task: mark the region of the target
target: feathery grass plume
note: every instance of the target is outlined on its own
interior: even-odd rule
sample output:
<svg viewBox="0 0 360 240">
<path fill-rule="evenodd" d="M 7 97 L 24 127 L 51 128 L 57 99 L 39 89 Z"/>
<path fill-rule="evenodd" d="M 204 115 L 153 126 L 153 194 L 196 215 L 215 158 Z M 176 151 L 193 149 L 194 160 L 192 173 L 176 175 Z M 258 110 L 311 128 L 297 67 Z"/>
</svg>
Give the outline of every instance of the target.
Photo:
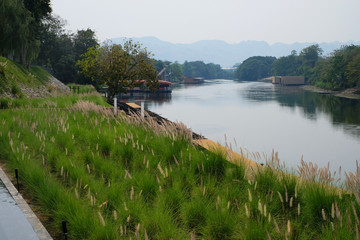
<svg viewBox="0 0 360 240">
<path fill-rule="evenodd" d="M 318 182 L 325 185 L 332 185 L 332 184 L 340 181 L 340 177 L 336 177 L 336 170 L 332 173 L 330 169 L 330 164 L 328 163 L 327 167 L 323 167 L 321 168 L 316 164 L 311 163 L 311 162 L 307 163 L 301 159 L 301 164 L 302 165 L 298 166 L 298 170 L 299 176 L 309 182 Z"/>
<path fill-rule="evenodd" d="M 289 205 L 291 209 L 293 206 L 293 197 L 290 198 L 290 202 Z"/>
<path fill-rule="evenodd" d="M 351 225 L 351 217 L 349 209 L 346 210 L 347 219 L 347 223 L 349 232 L 353 231 L 352 230 Z"/>
<path fill-rule="evenodd" d="M 106 226 L 105 221 L 100 211 L 96 212 L 98 213 L 99 219 L 102 225 L 105 226 L 105 224 Z"/>
<path fill-rule="evenodd" d="M 280 234 L 280 229 L 275 218 L 273 218 L 274 225 L 277 232 Z"/>
<path fill-rule="evenodd" d="M 221 199 L 219 195 L 217 197 L 216 208 L 217 206 L 221 207 Z"/>
<path fill-rule="evenodd" d="M 128 211 L 127 204 L 126 206 L 126 202 L 124 202 L 124 210 L 127 211 Z"/>
<path fill-rule="evenodd" d="M 135 235 L 137 240 L 141 239 L 140 238 L 139 231 L 140 227 L 140 223 L 138 224 L 137 225 L 135 229 Z"/>
<path fill-rule="evenodd" d="M 268 216 L 268 222 L 270 223 L 272 218 L 271 217 L 271 213 L 269 213 Z"/>
<path fill-rule="evenodd" d="M 278 190 L 277 194 L 278 193 L 279 198 L 281 202 L 281 203 L 285 203 L 284 202 L 283 198 L 280 192 Z"/>
<path fill-rule="evenodd" d="M 247 217 L 250 218 L 250 211 L 246 203 L 244 204 L 245 208 L 245 212 Z"/>
<path fill-rule="evenodd" d="M 266 231 L 268 239 L 269 240 L 271 240 L 272 239 L 268 231 Z"/>
<path fill-rule="evenodd" d="M 353 212 L 356 222 L 357 225 L 359 225 L 359 220 L 355 207 L 353 200 L 351 203 Z"/>
<path fill-rule="evenodd" d="M 326 221 L 327 220 L 325 211 L 323 208 L 321 212 L 322 214 L 323 220 Z"/>
<path fill-rule="evenodd" d="M 248 188 L 249 202 L 252 202 L 252 197 L 250 189 Z"/>
<path fill-rule="evenodd" d="M 288 201 L 288 192 L 286 186 L 287 185 L 284 185 L 285 191 L 285 198 L 286 204 Z"/>
<path fill-rule="evenodd" d="M 158 169 L 163 177 L 166 178 L 166 175 L 163 170 L 160 164 L 160 161 L 157 166 Z"/>
<path fill-rule="evenodd" d="M 334 220 L 335 216 L 335 207 L 334 203 L 332 203 L 331 210 L 331 216 Z"/>
<path fill-rule="evenodd" d="M 297 207 L 298 212 L 297 210 L 298 216 L 300 216 L 301 210 L 300 203 L 298 203 L 298 209 Z"/>
<path fill-rule="evenodd" d="M 131 178 L 132 180 L 132 177 L 130 173 L 125 169 L 125 174 L 124 178 L 125 180 L 128 176 L 130 180 Z"/>
<path fill-rule="evenodd" d="M 132 185 L 130 193 L 130 200 L 134 200 L 134 188 Z"/>
<path fill-rule="evenodd" d="M 267 208 L 265 203 L 264 206 L 264 216 L 267 217 Z"/>
<path fill-rule="evenodd" d="M 258 205 L 258 210 L 259 210 L 262 215 L 263 213 L 263 208 L 260 200 L 259 198 Z"/>
<path fill-rule="evenodd" d="M 104 206 L 108 204 L 108 201 L 106 201 L 101 204 L 99 206 L 100 209 Z"/>
<path fill-rule="evenodd" d="M 342 227 L 342 217 L 341 212 L 338 206 L 336 199 L 335 200 L 335 212 L 336 216 L 338 219 L 340 223 L 340 227 Z"/>
<path fill-rule="evenodd" d="M 288 220 L 287 225 L 287 230 L 290 235 L 291 232 L 291 224 L 290 220 Z"/>
<path fill-rule="evenodd" d="M 77 188 L 74 188 L 75 195 L 78 200 L 79 198 L 79 192 L 78 194 Z"/>
<path fill-rule="evenodd" d="M 360 239 L 359 236 L 359 232 L 358 225 L 355 225 L 355 226 L 356 240 L 359 240 Z"/>
</svg>

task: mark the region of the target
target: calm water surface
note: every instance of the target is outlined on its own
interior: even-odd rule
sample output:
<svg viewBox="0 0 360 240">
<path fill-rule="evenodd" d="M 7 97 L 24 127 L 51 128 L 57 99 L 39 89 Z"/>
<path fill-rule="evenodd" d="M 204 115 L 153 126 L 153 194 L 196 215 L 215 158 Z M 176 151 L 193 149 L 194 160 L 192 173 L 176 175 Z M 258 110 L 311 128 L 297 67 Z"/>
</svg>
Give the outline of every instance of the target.
<svg viewBox="0 0 360 240">
<path fill-rule="evenodd" d="M 329 161 L 331 169 L 335 170 L 341 165 L 343 169 L 347 171 L 354 170 L 356 166 L 356 160 L 360 160 L 360 101 L 336 97 L 328 95 L 321 95 L 303 90 L 298 87 L 282 87 L 268 83 L 252 82 L 238 82 L 227 80 L 216 80 L 200 85 L 187 86 L 183 85 L 174 88 L 172 94 L 159 99 L 147 100 L 144 107 L 171 120 L 183 122 L 195 132 L 220 143 L 225 145 L 225 134 L 228 142 L 232 144 L 234 150 L 239 152 L 240 147 L 251 152 L 258 152 L 270 155 L 273 150 L 279 153 L 280 160 L 286 163 L 287 167 L 295 168 L 300 162 L 301 156 L 306 161 L 310 161 L 324 167 Z"/>
</svg>

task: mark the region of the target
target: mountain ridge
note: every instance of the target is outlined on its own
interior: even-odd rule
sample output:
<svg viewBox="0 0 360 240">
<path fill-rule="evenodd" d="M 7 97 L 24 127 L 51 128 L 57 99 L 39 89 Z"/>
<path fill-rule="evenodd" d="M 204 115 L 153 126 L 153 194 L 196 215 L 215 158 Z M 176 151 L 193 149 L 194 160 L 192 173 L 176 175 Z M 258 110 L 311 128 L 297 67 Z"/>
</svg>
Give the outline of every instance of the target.
<svg viewBox="0 0 360 240">
<path fill-rule="evenodd" d="M 318 43 L 314 42 L 297 42 L 289 44 L 280 42 L 272 44 L 270 44 L 264 41 L 251 40 L 243 41 L 236 43 L 228 43 L 222 40 L 200 40 L 190 44 L 182 43 L 173 43 L 161 40 L 152 36 L 148 36 L 146 37 L 127 38 L 123 37 L 110 39 L 111 42 L 119 44 L 129 39 L 139 42 L 150 51 L 155 54 L 155 58 L 161 60 L 167 60 L 173 62 L 177 61 L 181 63 L 188 61 L 203 61 L 206 63 L 212 63 L 219 64 L 224 67 L 229 67 L 242 62 L 248 58 L 254 56 L 271 56 L 278 57 L 290 55 L 292 50 L 299 52 L 304 48 L 317 43 L 324 51 L 324 56 L 329 55 L 333 51 L 340 48 L 341 46 L 353 44 L 356 45 L 360 45 L 360 41 L 338 42 L 340 41 Z"/>
</svg>

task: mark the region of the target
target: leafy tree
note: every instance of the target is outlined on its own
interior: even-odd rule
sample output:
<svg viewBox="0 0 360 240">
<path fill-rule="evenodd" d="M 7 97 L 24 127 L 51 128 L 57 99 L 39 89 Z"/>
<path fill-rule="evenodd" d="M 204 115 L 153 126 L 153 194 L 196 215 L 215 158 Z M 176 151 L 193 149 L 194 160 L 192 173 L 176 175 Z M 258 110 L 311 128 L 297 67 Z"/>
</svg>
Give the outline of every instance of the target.
<svg viewBox="0 0 360 240">
<path fill-rule="evenodd" d="M 323 51 L 319 46 L 318 44 L 315 44 L 301 50 L 299 57 L 301 58 L 302 62 L 302 64 L 311 68 L 313 68 L 320 57 L 322 55 Z"/>
<path fill-rule="evenodd" d="M 176 62 L 172 64 L 171 64 L 169 68 L 169 70 L 170 76 L 169 76 L 172 81 L 179 81 L 183 78 L 183 74 L 182 65 L 177 62 Z"/>
<path fill-rule="evenodd" d="M 360 54 L 357 55 L 351 60 L 347 66 L 347 73 L 348 71 L 347 77 L 347 81 L 350 87 L 351 87 L 355 86 L 360 87 Z"/>
<path fill-rule="evenodd" d="M 224 78 L 228 79 L 233 77 L 233 76 L 232 72 L 230 75 L 227 71 L 222 70 L 220 65 L 212 63 L 205 64 L 204 62 L 200 61 L 189 62 L 185 61 L 183 65 L 182 64 L 183 74 L 187 77 L 203 77 L 206 79 L 215 79 Z"/>
<path fill-rule="evenodd" d="M 49 15 L 42 21 L 40 31 L 40 51 L 36 63 L 49 69 L 53 72 L 52 69 L 52 65 L 58 61 L 59 57 L 54 55 L 58 48 L 59 40 L 61 36 L 65 35 L 64 27 L 67 22 L 58 16 L 54 15 Z"/>
<path fill-rule="evenodd" d="M 359 81 L 358 77 L 358 71 L 357 67 L 360 65 L 359 63 L 360 47 L 352 45 L 350 46 L 345 46 L 338 50 L 334 51 L 333 56 L 329 60 L 329 65 L 327 71 L 326 78 L 322 81 L 329 82 L 332 89 L 341 89 L 350 87 L 354 87 Z"/>
<path fill-rule="evenodd" d="M 294 50 L 293 50 L 290 56 L 281 57 L 275 60 L 272 67 L 272 74 L 278 76 L 294 76 L 299 75 L 299 69 L 301 66 L 301 61 Z"/>
<path fill-rule="evenodd" d="M 92 47 L 96 47 L 98 45 L 98 41 L 96 38 L 95 32 L 89 28 L 85 30 L 78 30 L 73 39 L 74 45 L 75 61 L 78 61 L 84 53 L 86 53 L 88 49 Z M 89 77 L 85 77 L 83 74 L 77 73 L 75 78 L 77 83 L 84 84 L 86 84 L 91 83 L 91 79 Z M 80 69 L 76 68 L 76 69 L 78 73 Z"/>
<path fill-rule="evenodd" d="M 91 79 L 87 78 L 79 73 L 75 65 L 76 61 L 80 59 L 80 56 L 86 52 L 88 48 L 98 45 L 94 30 L 89 29 L 85 30 L 78 30 L 76 34 L 67 33 L 64 28 L 66 21 L 57 16 L 47 16 L 42 22 L 40 40 L 41 43 L 39 56 L 36 63 L 47 68 L 54 76 L 64 83 L 75 82 L 84 84 L 87 83 L 91 83 Z"/>
<path fill-rule="evenodd" d="M 88 28 L 89 29 L 83 30 L 78 30 L 76 34 L 73 39 L 74 43 L 75 52 L 76 60 L 79 60 L 81 55 L 87 52 L 88 49 L 97 45 L 98 45 L 98 42 L 96 38 L 95 33 L 94 31 Z"/>
<path fill-rule="evenodd" d="M 39 52 L 40 44 L 39 37 L 40 33 L 39 28 L 42 19 L 51 12 L 50 0 L 2 0 L 0 3 L 0 25 L 1 29 L 0 42 L 0 50 L 2 55 L 21 62 L 23 64 L 29 66 L 31 62 L 36 58 Z"/>
<path fill-rule="evenodd" d="M 80 69 L 81 73 L 90 78 L 98 84 L 106 84 L 109 88 L 109 97 L 112 97 L 119 93 L 126 92 L 128 88 L 132 88 L 138 84 L 138 80 L 145 80 L 147 87 L 154 90 L 158 85 L 157 72 L 153 64 L 153 61 L 150 57 L 150 53 L 138 43 L 133 43 L 131 40 L 124 43 L 123 46 L 118 44 L 93 47 L 88 50 L 77 63 L 77 65 Z"/>
<path fill-rule="evenodd" d="M 253 81 L 258 80 L 271 75 L 271 72 L 272 66 L 276 58 L 274 57 L 270 57 L 254 56 L 256 57 L 251 57 L 245 60 L 242 64 L 237 67 L 235 74 L 236 78 L 243 81 Z"/>
<path fill-rule="evenodd" d="M 310 79 L 312 77 L 310 76 L 314 74 L 313 68 L 315 67 L 316 63 L 321 57 L 323 50 L 318 46 L 320 45 L 316 44 L 303 49 L 302 50 L 299 55 L 300 61 L 301 59 L 302 64 L 298 71 L 299 75 L 303 75 L 306 79 Z"/>
<path fill-rule="evenodd" d="M 42 19 L 50 14 L 52 10 L 50 4 L 50 0 L 23 0 L 24 4 L 24 5 L 31 13 L 33 17 L 36 24 L 40 25 Z"/>
</svg>

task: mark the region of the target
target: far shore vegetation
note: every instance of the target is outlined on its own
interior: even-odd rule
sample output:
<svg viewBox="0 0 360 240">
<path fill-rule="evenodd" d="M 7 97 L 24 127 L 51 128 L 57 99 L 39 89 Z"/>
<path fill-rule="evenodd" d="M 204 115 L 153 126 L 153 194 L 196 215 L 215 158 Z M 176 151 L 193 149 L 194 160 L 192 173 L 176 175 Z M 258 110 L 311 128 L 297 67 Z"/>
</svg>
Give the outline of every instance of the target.
<svg viewBox="0 0 360 240">
<path fill-rule="evenodd" d="M 304 76 L 308 84 L 316 86 L 320 88 L 331 90 L 341 90 L 349 88 L 360 88 L 360 46 L 351 45 L 349 46 L 345 46 L 335 51 L 329 56 L 322 56 L 323 50 L 316 44 L 303 49 L 298 55 L 296 51 L 292 51 L 290 55 L 278 58 L 257 56 L 249 58 L 239 65 L 235 73 L 235 75 L 238 80 L 249 81 L 259 80 L 273 75 L 276 76 L 295 76 L 299 75 Z"/>
</svg>

